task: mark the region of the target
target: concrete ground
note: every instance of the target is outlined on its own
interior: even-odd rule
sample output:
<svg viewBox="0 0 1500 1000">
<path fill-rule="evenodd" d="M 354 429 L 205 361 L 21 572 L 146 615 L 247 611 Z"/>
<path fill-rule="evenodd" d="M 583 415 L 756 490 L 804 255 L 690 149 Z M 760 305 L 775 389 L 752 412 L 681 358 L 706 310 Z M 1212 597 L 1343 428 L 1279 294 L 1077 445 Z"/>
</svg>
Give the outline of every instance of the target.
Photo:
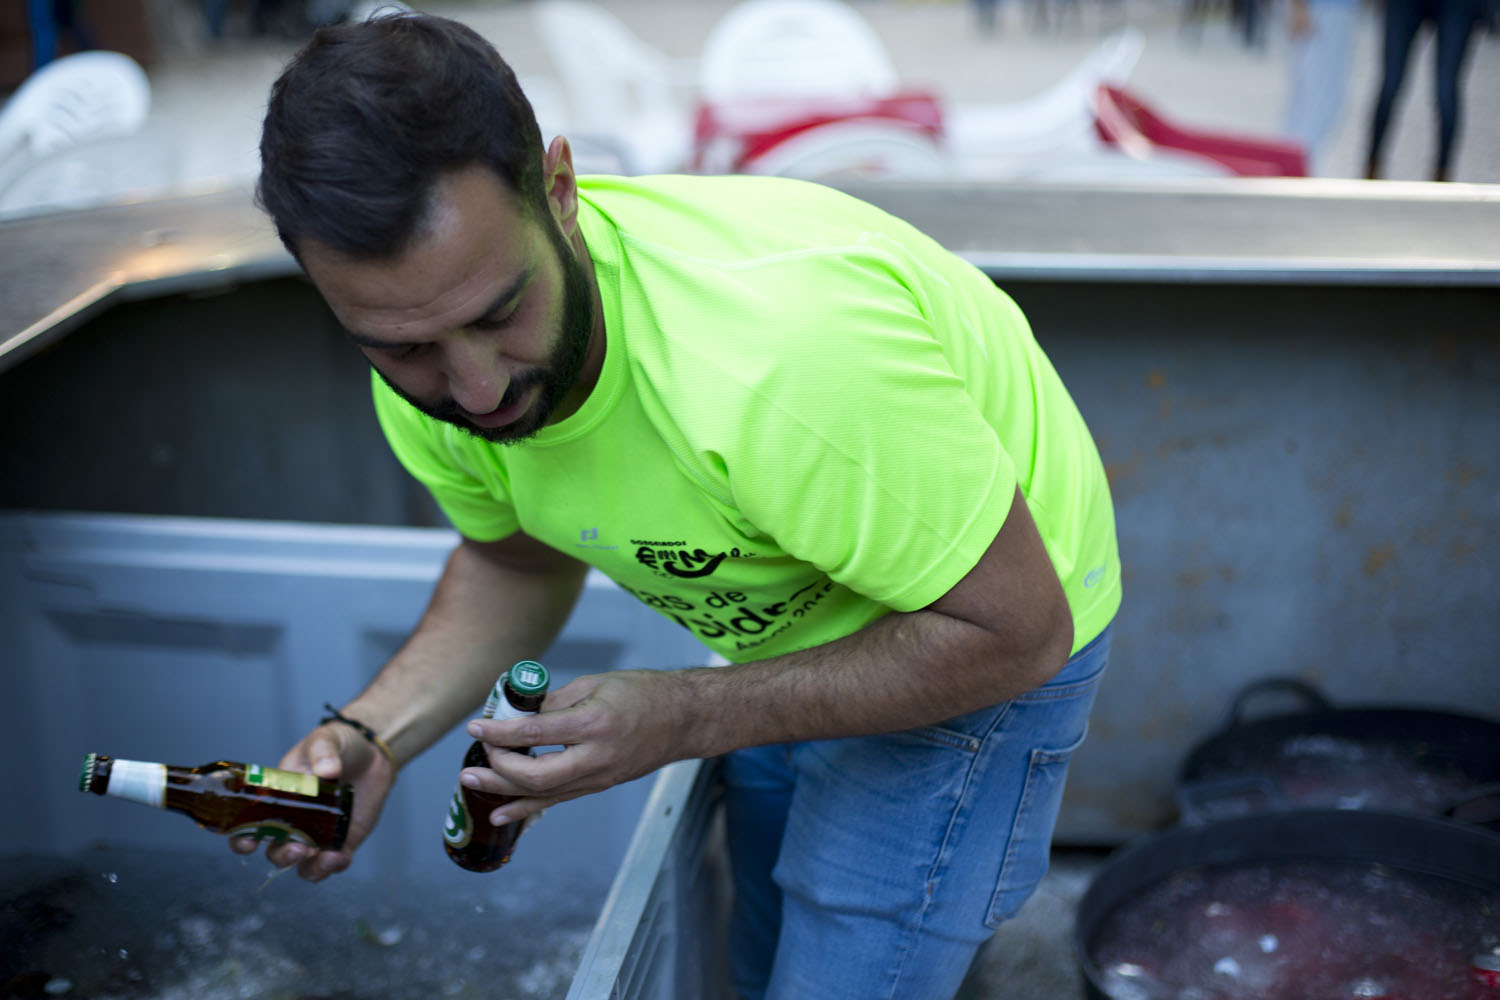
<svg viewBox="0 0 1500 1000">
<path fill-rule="evenodd" d="M 1084 976 L 1076 957 L 1072 926 L 1079 902 L 1106 858 L 1099 853 L 1055 848 L 1050 869 L 1037 890 L 1014 918 L 1002 925 L 993 938 L 983 946 L 956 1000 L 1084 1000 Z"/>
</svg>

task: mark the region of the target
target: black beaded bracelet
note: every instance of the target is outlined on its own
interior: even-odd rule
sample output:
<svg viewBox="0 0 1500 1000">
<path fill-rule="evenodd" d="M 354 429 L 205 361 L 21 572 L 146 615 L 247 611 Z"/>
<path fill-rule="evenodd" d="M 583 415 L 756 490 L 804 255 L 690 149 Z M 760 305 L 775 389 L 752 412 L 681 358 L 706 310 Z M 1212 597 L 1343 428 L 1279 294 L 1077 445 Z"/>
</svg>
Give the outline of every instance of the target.
<svg viewBox="0 0 1500 1000">
<path fill-rule="evenodd" d="M 330 704 L 325 702 L 324 708 L 331 713 L 320 720 L 319 725 L 335 722 L 343 723 L 353 728 L 358 732 L 380 751 L 395 768 L 396 762 L 393 752 L 387 743 L 383 740 L 367 725 L 357 720 L 344 715 Z"/>
</svg>

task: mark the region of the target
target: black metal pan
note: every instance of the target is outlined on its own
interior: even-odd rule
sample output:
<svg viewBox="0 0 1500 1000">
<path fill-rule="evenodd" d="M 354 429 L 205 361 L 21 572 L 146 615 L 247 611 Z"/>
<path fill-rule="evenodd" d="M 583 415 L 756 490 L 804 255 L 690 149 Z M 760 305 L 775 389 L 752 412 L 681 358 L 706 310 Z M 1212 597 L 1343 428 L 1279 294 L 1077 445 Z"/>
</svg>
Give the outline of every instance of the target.
<svg viewBox="0 0 1500 1000">
<path fill-rule="evenodd" d="M 1363 811 L 1293 809 L 1192 826 L 1181 826 L 1147 837 L 1117 852 L 1097 873 L 1077 908 L 1074 931 L 1074 949 L 1084 974 L 1086 995 L 1094 1000 L 1108 1000 L 1112 997 L 1220 996 L 1212 992 L 1163 993 L 1128 982 L 1122 991 L 1118 982 L 1106 989 L 1107 978 L 1095 959 L 1102 929 L 1118 908 L 1174 877 L 1193 878 L 1202 870 L 1278 864 L 1282 862 L 1365 866 L 1374 874 L 1396 872 L 1449 883 L 1483 899 L 1500 898 L 1500 835 L 1475 825 L 1434 817 Z M 1361 992 L 1358 983 L 1350 996 L 1381 996 L 1381 992 Z"/>
<path fill-rule="evenodd" d="M 1220 729 L 1193 748 L 1180 767 L 1177 801 L 1187 824 L 1227 819 L 1271 809 L 1304 808 L 1364 809 L 1451 817 L 1500 829 L 1500 722 L 1479 715 L 1391 706 L 1337 707 L 1315 687 L 1295 678 L 1273 678 L 1252 683 L 1236 696 Z M 1291 695 L 1300 705 L 1294 710 L 1250 720 L 1251 703 L 1274 695 Z"/>
</svg>

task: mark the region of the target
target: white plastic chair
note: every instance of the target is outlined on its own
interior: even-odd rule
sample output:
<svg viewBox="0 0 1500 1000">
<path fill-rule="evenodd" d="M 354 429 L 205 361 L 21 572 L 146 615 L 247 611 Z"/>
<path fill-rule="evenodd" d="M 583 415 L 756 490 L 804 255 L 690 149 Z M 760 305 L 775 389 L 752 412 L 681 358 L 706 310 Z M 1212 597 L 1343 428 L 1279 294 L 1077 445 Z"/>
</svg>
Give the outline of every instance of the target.
<svg viewBox="0 0 1500 1000">
<path fill-rule="evenodd" d="M 28 77 L 0 109 L 0 158 L 18 155 L 45 156 L 77 143 L 132 133 L 144 124 L 150 105 L 150 87 L 142 68 L 127 56 L 117 52 L 90 51 L 59 58 Z"/>
<path fill-rule="evenodd" d="M 0 181 L 0 218 L 90 207 L 114 202 L 159 196 L 175 191 L 181 183 L 181 166 L 175 146 L 158 136 L 142 132 L 87 142 L 27 162 Z"/>
<path fill-rule="evenodd" d="M 856 98 L 888 95 L 896 90 L 900 81 L 883 43 L 871 25 L 857 11 L 838 0 L 745 0 L 730 10 L 708 33 L 701 59 L 700 91 L 705 100 L 715 103 L 771 98 Z"/>
<path fill-rule="evenodd" d="M 1093 121 L 1094 96 L 1101 82 L 1118 86 L 1130 76 L 1144 48 L 1144 37 L 1138 29 L 1127 28 L 1105 39 L 1062 78 L 1045 91 L 1029 99 L 1009 103 L 976 105 L 958 105 L 949 109 L 945 119 L 946 145 L 958 174 L 970 177 L 1003 178 L 1029 176 L 1036 172 L 1039 162 L 1091 153 L 1103 145 L 1095 132 Z"/>
<path fill-rule="evenodd" d="M 538 124 L 544 149 L 554 137 L 563 136 L 569 140 L 574 169 L 581 174 L 629 174 L 628 151 L 611 137 L 575 131 L 572 124 L 567 97 L 558 78 L 547 75 L 523 75 L 518 80 L 531 106 Z"/>
<path fill-rule="evenodd" d="M 396 16 L 413 12 L 413 8 L 401 0 L 358 0 L 350 8 L 346 16 L 347 21 L 354 23 L 362 23 L 374 17 Z"/>
<path fill-rule="evenodd" d="M 1134 157 L 1118 148 L 1102 145 L 1092 150 L 1059 152 L 1017 164 L 1005 177 L 1007 181 L 1037 183 L 1105 185 L 1116 184 L 1136 185 L 1199 178 L 1219 178 L 1233 176 L 1233 172 L 1208 159 L 1167 150 L 1158 150 L 1146 159 Z"/>
<path fill-rule="evenodd" d="M 686 165 L 691 151 L 692 123 L 686 100 L 679 99 L 680 77 L 669 58 L 641 41 L 614 14 L 587 0 L 544 0 L 535 7 L 535 24 L 558 72 L 569 107 L 570 138 L 617 150 L 626 173 L 653 173 L 679 170 Z"/>
<path fill-rule="evenodd" d="M 137 135 L 148 116 L 151 90 L 143 69 L 127 56 L 116 52 L 90 51 L 60 58 L 30 76 L 0 109 L 0 212 L 7 214 L 95 204 L 130 192 L 168 188 L 176 178 L 176 167 L 167 148 Z"/>
</svg>

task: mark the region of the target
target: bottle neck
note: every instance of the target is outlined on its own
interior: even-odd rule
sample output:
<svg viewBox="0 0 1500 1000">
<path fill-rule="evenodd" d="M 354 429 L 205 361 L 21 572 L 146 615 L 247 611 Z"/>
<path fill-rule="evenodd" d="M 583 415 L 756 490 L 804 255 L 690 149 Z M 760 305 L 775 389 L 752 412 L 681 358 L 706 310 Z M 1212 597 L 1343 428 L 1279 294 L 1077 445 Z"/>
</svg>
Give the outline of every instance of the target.
<svg viewBox="0 0 1500 1000">
<path fill-rule="evenodd" d="M 489 712 L 489 717 L 499 720 L 514 718 L 535 714 L 535 709 L 527 709 L 516 706 L 507 697 L 502 697 L 494 708 Z"/>
<path fill-rule="evenodd" d="M 104 794 L 163 809 L 167 780 L 167 769 L 165 764 L 117 759 L 113 762 Z"/>
<path fill-rule="evenodd" d="M 545 692 L 527 695 L 518 693 L 507 682 L 503 676 L 493 687 L 485 703 L 482 714 L 484 718 L 507 719 L 536 713 L 545 699 Z"/>
</svg>

